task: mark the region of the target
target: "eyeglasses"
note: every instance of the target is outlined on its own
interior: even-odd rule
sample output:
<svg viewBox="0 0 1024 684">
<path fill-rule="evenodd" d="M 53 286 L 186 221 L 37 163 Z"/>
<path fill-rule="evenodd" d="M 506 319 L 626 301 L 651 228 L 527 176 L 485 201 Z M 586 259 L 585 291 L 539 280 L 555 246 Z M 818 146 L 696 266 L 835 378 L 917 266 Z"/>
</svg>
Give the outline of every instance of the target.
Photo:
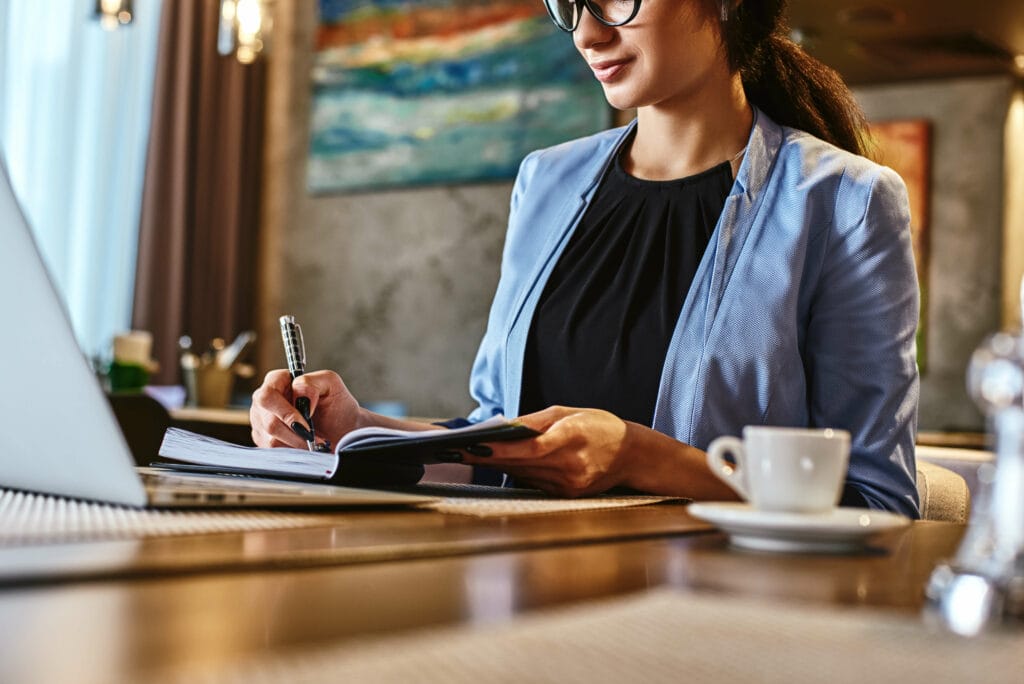
<svg viewBox="0 0 1024 684">
<path fill-rule="evenodd" d="M 554 23 L 562 30 L 571 33 L 578 27 L 585 6 L 596 20 L 609 27 L 616 27 L 624 25 L 633 20 L 639 11 L 641 0 L 544 0 L 545 6 Z"/>
</svg>

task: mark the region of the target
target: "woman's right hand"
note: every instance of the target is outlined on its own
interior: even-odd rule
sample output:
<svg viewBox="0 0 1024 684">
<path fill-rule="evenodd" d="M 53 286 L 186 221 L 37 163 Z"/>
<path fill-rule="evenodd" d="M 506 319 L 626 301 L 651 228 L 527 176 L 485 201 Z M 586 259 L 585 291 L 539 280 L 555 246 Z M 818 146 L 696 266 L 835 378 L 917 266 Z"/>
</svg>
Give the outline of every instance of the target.
<svg viewBox="0 0 1024 684">
<path fill-rule="evenodd" d="M 294 404 L 296 397 L 305 396 L 310 400 L 310 409 L 318 442 L 328 439 L 334 446 L 342 436 L 359 427 L 362 413 L 359 404 L 349 391 L 339 375 L 331 371 L 319 371 L 307 373 L 293 380 L 287 370 L 273 370 L 267 374 L 261 386 L 254 392 L 250 415 L 253 442 L 260 447 L 289 447 L 306 449 L 306 441 L 293 430 L 292 425 L 296 422 L 304 428 L 308 427 Z"/>
</svg>

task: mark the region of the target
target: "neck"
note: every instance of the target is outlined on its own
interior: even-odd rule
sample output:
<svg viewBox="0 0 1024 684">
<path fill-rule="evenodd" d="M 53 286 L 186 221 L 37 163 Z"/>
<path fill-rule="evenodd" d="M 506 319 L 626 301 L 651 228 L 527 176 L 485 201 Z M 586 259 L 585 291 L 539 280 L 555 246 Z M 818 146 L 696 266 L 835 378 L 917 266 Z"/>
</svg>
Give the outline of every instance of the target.
<svg viewBox="0 0 1024 684">
<path fill-rule="evenodd" d="M 638 108 L 637 113 L 637 132 L 631 147 L 623 161 L 628 173 L 639 178 L 651 180 L 667 180 L 694 175 L 735 157 L 746 145 L 753 122 L 753 113 L 744 93 L 739 75 L 735 74 L 731 78 L 717 81 L 718 87 L 702 89 L 690 97 Z"/>
</svg>

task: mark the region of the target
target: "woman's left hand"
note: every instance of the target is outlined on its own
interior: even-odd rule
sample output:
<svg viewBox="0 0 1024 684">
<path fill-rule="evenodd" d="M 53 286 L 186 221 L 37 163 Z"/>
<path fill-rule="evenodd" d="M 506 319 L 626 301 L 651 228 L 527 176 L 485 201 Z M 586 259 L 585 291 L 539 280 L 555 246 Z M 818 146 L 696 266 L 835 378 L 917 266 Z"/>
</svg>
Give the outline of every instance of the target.
<svg viewBox="0 0 1024 684">
<path fill-rule="evenodd" d="M 480 457 L 467 453 L 463 461 L 468 464 L 492 466 L 513 476 L 517 482 L 561 496 L 572 497 L 592 495 L 624 483 L 627 477 L 634 429 L 641 427 L 624 421 L 607 411 L 555 406 L 521 417 L 516 420 L 543 434 L 533 438 L 512 442 L 492 443 L 487 445 L 492 451 L 492 456 Z"/>
</svg>

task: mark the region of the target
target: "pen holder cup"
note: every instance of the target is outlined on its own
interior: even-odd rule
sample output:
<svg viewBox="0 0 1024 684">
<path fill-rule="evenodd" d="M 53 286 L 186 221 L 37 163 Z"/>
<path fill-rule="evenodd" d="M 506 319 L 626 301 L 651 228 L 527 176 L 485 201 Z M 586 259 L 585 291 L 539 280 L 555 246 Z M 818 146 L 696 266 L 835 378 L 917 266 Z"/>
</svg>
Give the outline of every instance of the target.
<svg viewBox="0 0 1024 684">
<path fill-rule="evenodd" d="M 222 408 L 228 406 L 232 393 L 235 374 L 233 369 L 227 369 L 214 365 L 205 365 L 194 370 L 195 375 L 196 403 L 199 407 Z"/>
</svg>

